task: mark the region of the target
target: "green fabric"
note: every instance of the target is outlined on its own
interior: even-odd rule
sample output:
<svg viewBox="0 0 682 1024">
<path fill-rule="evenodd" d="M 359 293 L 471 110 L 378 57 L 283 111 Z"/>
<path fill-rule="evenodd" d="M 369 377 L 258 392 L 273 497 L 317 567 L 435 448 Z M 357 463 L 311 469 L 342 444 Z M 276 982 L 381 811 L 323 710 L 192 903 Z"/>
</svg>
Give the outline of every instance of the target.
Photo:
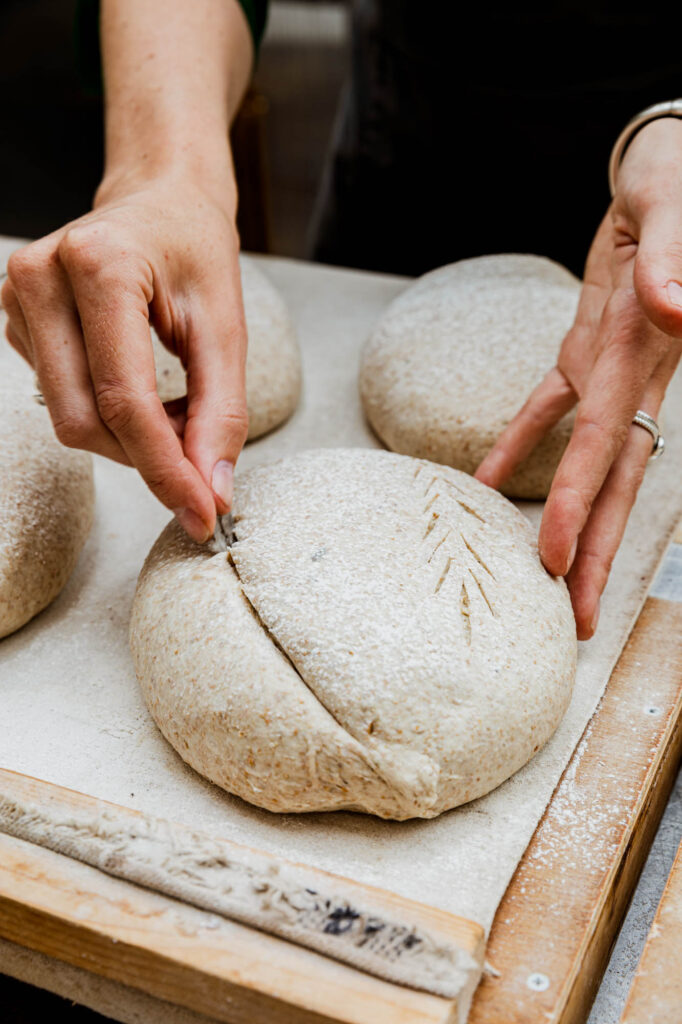
<svg viewBox="0 0 682 1024">
<path fill-rule="evenodd" d="M 101 94 L 103 90 L 103 84 L 99 35 L 99 0 L 77 0 L 76 15 L 74 29 L 74 43 L 76 63 L 83 86 L 88 93 Z M 245 14 L 253 40 L 254 50 L 254 63 L 257 59 L 260 46 L 267 22 L 269 0 L 238 0 Z"/>
<path fill-rule="evenodd" d="M 266 25 L 269 4 L 269 0 L 238 0 L 247 18 L 253 39 L 256 60 Z"/>
</svg>

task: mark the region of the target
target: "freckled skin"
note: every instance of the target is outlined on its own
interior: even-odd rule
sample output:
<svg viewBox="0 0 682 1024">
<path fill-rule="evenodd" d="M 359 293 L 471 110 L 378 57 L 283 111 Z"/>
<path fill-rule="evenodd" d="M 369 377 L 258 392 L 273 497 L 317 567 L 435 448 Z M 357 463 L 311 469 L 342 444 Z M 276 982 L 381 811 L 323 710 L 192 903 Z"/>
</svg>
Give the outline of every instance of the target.
<svg viewBox="0 0 682 1024">
<path fill-rule="evenodd" d="M 252 260 L 242 255 L 240 261 L 244 305 L 248 338 L 246 370 L 247 405 L 249 424 L 247 440 L 252 440 L 278 427 L 292 415 L 298 405 L 301 387 L 301 357 L 294 326 L 283 299 Z M 182 398 L 186 393 L 186 377 L 180 361 L 154 335 L 153 342 L 157 379 L 157 390 L 163 402 Z"/>
</svg>

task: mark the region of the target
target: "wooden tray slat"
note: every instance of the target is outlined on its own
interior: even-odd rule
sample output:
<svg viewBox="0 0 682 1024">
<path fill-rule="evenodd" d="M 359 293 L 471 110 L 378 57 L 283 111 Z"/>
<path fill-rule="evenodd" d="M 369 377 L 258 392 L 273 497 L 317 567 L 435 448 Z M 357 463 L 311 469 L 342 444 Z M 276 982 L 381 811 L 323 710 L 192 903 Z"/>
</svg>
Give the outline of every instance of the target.
<svg viewBox="0 0 682 1024">
<path fill-rule="evenodd" d="M 586 1018 L 676 776 L 682 753 L 682 604 L 649 597 L 615 669 L 597 713 L 591 721 L 502 900 L 492 928 L 486 956 L 500 976 L 484 978 L 475 996 L 469 1024 L 578 1024 Z"/>
<path fill-rule="evenodd" d="M 621 1024 L 682 1024 L 682 842 L 679 847 L 635 976 L 621 1020 Z"/>
<path fill-rule="evenodd" d="M 200 1013 L 225 1024 L 281 1024 L 364 1024 L 370 1020 L 402 1024 L 449 1024 L 457 1019 L 457 1003 L 380 980 L 296 945 L 180 903 L 33 844 L 0 833 L 0 934 L 3 938 Z"/>
</svg>

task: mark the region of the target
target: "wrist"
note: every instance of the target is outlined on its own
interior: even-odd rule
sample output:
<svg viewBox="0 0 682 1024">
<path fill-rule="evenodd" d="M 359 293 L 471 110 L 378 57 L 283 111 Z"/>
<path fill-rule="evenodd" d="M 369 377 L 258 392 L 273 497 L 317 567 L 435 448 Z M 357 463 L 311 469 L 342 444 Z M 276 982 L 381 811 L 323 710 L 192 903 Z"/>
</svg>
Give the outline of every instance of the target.
<svg viewBox="0 0 682 1024">
<path fill-rule="evenodd" d="M 667 183 L 676 187 L 679 180 L 679 170 L 682 157 L 682 119 L 674 117 L 664 117 L 650 122 L 638 130 L 627 147 L 618 171 L 616 182 L 616 195 L 648 193 L 654 193 Z"/>
<path fill-rule="evenodd" d="M 628 146 L 623 157 L 622 164 L 634 153 L 649 153 L 661 147 L 667 148 L 671 142 L 682 141 L 682 118 L 672 116 L 659 118 L 648 123 L 641 127 L 633 137 Z"/>
<path fill-rule="evenodd" d="M 169 178 L 183 179 L 236 204 L 236 191 L 229 142 L 229 127 L 247 84 L 252 56 L 251 36 L 242 6 L 234 0 L 167 0 L 160 19 L 158 0 L 101 0 L 101 32 L 105 93 L 106 154 L 104 179 L 96 198 L 97 205 L 122 190 Z"/>
<path fill-rule="evenodd" d="M 608 167 L 608 177 L 611 196 L 614 197 L 616 192 L 616 177 L 625 152 L 633 139 L 640 130 L 648 124 L 659 119 L 672 118 L 682 118 L 682 99 L 678 98 L 653 104 L 645 108 L 635 115 L 624 127 L 614 143 L 610 155 Z"/>
<path fill-rule="evenodd" d="M 203 140 L 201 146 L 194 140 L 177 141 L 172 147 L 166 138 L 159 146 L 141 146 L 131 152 L 126 146 L 107 158 L 104 175 L 95 195 L 93 203 L 94 209 L 133 193 L 155 187 L 170 189 L 192 188 L 200 190 L 219 206 L 232 221 L 236 218 L 237 188 L 229 143 L 226 137 L 222 144 L 207 146 Z"/>
</svg>

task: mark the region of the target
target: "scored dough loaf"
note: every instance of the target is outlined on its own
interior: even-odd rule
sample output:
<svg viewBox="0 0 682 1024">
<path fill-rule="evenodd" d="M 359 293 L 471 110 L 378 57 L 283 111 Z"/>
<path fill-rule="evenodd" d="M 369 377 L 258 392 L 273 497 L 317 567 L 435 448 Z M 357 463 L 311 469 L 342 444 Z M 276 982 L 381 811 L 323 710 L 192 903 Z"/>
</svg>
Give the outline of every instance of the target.
<svg viewBox="0 0 682 1024">
<path fill-rule="evenodd" d="M 246 366 L 247 408 L 249 419 L 248 439 L 251 440 L 277 427 L 292 415 L 298 404 L 301 388 L 301 357 L 294 326 L 283 299 L 259 268 L 246 255 L 239 256 L 248 343 Z M 152 337 L 157 379 L 157 390 L 163 402 L 183 397 L 186 393 L 186 376 L 180 360 L 163 345 L 153 330 Z"/>
<path fill-rule="evenodd" d="M 567 269 L 545 258 L 529 255 L 506 254 L 467 259 L 435 270 L 418 279 L 388 307 L 365 346 L 362 357 L 359 383 L 364 408 L 371 426 L 388 447 L 401 453 L 427 458 L 472 474 L 537 384 L 556 363 L 561 342 L 573 323 L 581 284 Z M 574 413 L 564 416 L 501 487 L 502 492 L 515 498 L 544 499 L 572 431 Z"/>
<path fill-rule="evenodd" d="M 3 360 L 0 382 L 0 534 L 0 638 L 16 631 L 51 602 L 61 590 L 72 573 L 93 521 L 94 491 L 91 457 L 87 453 L 66 449 L 55 438 L 47 411 L 34 401 L 29 375 L 10 368 Z"/>
<path fill-rule="evenodd" d="M 382 451 L 342 450 L 309 451 L 241 474 L 235 483 L 235 541 L 227 552 L 194 544 L 174 521 L 159 536 L 140 574 L 131 619 L 131 649 L 144 697 L 162 733 L 188 763 L 215 783 L 253 803 L 277 812 L 356 809 L 388 818 L 429 817 L 488 792 L 526 763 L 554 732 L 569 702 L 577 663 L 575 627 L 566 586 L 543 569 L 529 523 L 504 497 L 454 469 Z"/>
</svg>

